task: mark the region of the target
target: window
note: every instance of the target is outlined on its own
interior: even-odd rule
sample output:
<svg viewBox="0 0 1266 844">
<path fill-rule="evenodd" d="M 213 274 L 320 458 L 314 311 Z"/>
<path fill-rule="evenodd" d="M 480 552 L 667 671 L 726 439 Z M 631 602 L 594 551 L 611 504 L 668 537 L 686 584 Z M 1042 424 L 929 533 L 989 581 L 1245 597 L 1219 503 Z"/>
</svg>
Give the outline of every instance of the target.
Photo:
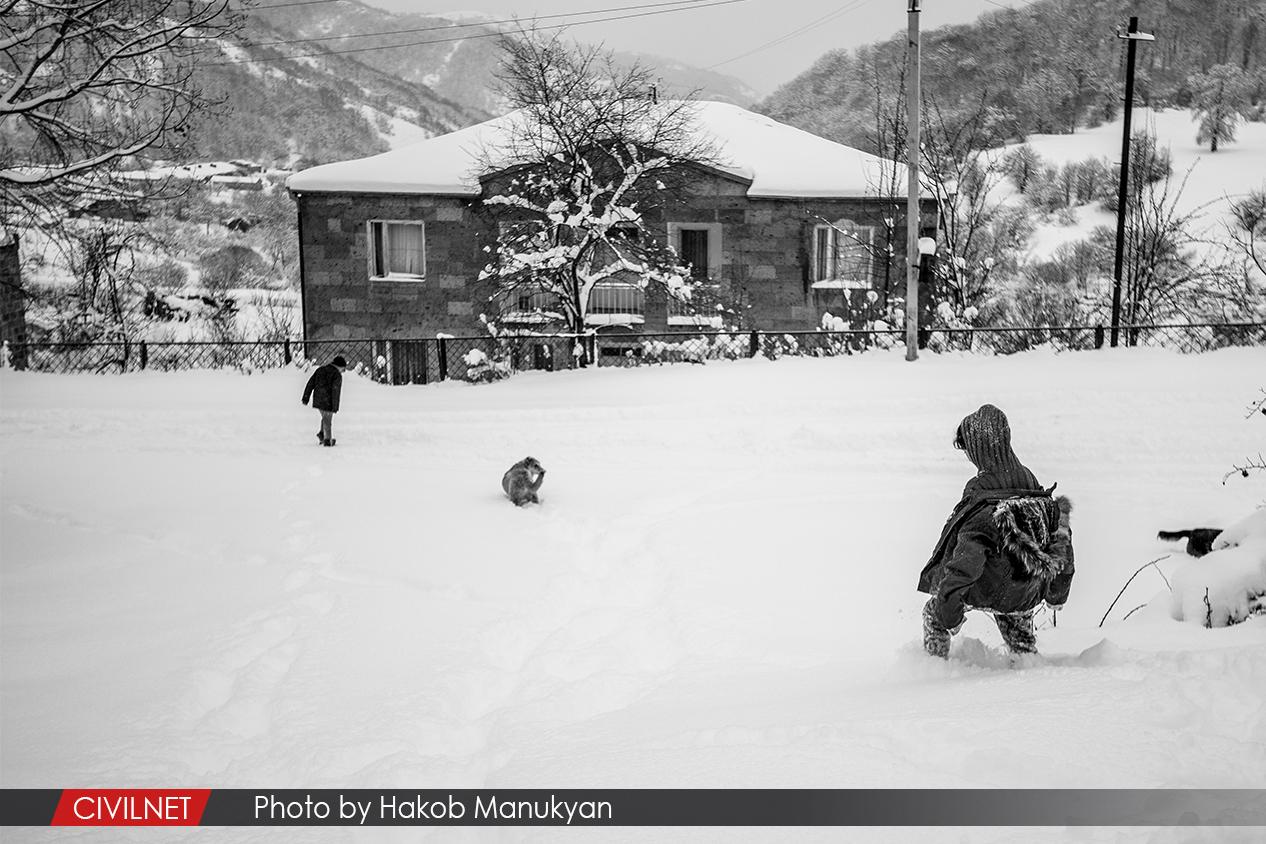
<svg viewBox="0 0 1266 844">
<path fill-rule="evenodd" d="M 691 277 L 697 279 L 706 279 L 708 275 L 709 264 L 708 239 L 709 232 L 705 229 L 682 229 L 680 233 L 680 257 L 691 269 Z"/>
<path fill-rule="evenodd" d="M 604 280 L 594 284 L 590 292 L 586 316 L 586 325 L 627 325 L 644 323 L 644 313 L 645 293 L 638 283 L 612 280 Z"/>
<path fill-rule="evenodd" d="M 819 225 L 814 228 L 812 250 L 814 287 L 869 288 L 872 284 L 875 227 L 859 226 L 848 220 L 841 220 L 832 225 Z"/>
<path fill-rule="evenodd" d="M 691 268 L 691 277 L 695 282 L 716 281 L 720 279 L 722 259 L 722 228 L 720 223 L 669 223 L 669 244 L 677 254 L 681 262 Z"/>
<path fill-rule="evenodd" d="M 545 290 L 527 290 L 521 289 L 498 295 L 497 302 L 501 321 L 506 324 L 531 325 L 543 325 L 560 322 L 564 319 L 561 306 L 556 295 Z"/>
<path fill-rule="evenodd" d="M 425 277 L 425 245 L 424 224 L 420 222 L 390 221 L 370 221 L 368 225 L 370 246 L 370 276 L 377 279 L 401 279 L 416 280 Z"/>
</svg>

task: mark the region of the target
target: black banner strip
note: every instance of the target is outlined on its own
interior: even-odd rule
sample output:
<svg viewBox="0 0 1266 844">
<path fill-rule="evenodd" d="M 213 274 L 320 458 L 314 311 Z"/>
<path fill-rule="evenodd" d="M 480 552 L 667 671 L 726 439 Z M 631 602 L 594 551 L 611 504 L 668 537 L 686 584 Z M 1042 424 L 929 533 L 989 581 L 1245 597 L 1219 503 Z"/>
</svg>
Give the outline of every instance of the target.
<svg viewBox="0 0 1266 844">
<path fill-rule="evenodd" d="M 1266 789 L 520 789 L 386 790 L 364 789 L 214 789 L 200 821 L 205 826 L 895 826 L 900 827 L 1001 826 L 1261 826 L 1266 827 Z M 51 821 L 61 790 L 0 789 L 0 826 L 47 825 Z"/>
</svg>

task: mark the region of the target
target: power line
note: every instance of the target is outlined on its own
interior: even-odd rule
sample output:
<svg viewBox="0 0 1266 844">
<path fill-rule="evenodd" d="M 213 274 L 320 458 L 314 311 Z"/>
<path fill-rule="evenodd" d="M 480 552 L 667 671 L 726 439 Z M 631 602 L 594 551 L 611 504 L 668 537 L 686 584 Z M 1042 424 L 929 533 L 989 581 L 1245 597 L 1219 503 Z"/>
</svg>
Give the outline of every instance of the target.
<svg viewBox="0 0 1266 844">
<path fill-rule="evenodd" d="M 244 64 L 287 61 L 305 58 L 320 58 L 335 55 L 369 52 L 415 46 L 421 46 L 490 37 L 501 37 L 505 34 L 499 31 L 488 33 L 477 33 L 455 37 L 408 42 L 397 44 L 339 50 L 334 50 L 285 56 L 243 59 L 205 63 L 203 67 L 230 66 Z M 698 2 L 694 5 L 623 15 L 537 27 L 539 31 L 559 29 L 595 23 L 618 21 L 742 3 L 749 0 L 713 0 L 713 2 Z"/>
<path fill-rule="evenodd" d="M 521 19 L 515 18 L 508 18 L 495 20 L 460 23 L 447 23 L 443 25 L 340 35 L 334 35 L 300 39 L 254 42 L 245 42 L 241 45 L 258 47 L 320 42 L 325 41 L 408 34 L 517 23 Z M 531 20 L 542 20 L 603 14 L 614 12 L 654 8 L 666 6 L 678 6 L 683 10 L 703 2 L 703 0 L 670 0 L 670 2 L 643 4 L 569 13 L 561 13 L 536 16 Z M 308 0 L 308 2 L 341 2 L 341 0 Z"/>
<path fill-rule="evenodd" d="M 733 62 L 789 40 L 816 26 L 826 23 L 872 2 L 874 0 L 854 0 L 851 4 L 815 19 L 788 33 L 759 45 L 747 51 L 707 67 L 706 70 L 711 70 Z"/>
</svg>

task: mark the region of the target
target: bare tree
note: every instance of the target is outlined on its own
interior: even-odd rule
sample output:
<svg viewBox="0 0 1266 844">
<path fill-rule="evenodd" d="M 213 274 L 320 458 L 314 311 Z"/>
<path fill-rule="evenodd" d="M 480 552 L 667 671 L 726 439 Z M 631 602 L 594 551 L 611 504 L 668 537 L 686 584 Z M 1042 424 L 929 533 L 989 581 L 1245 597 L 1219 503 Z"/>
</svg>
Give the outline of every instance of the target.
<svg viewBox="0 0 1266 844">
<path fill-rule="evenodd" d="M 121 189 L 108 178 L 115 170 L 143 151 L 175 158 L 187 142 L 190 119 L 211 103 L 195 83 L 194 70 L 201 55 L 241 26 L 242 16 L 230 9 L 230 0 L 0 0 L 0 225 L 15 227 L 59 217 L 70 200 L 94 195 L 112 196 Z"/>
<path fill-rule="evenodd" d="M 896 83 L 891 89 L 893 94 L 885 95 L 878 56 L 874 55 L 868 80 L 873 90 L 875 126 L 874 135 L 871 141 L 882 166 L 878 181 L 871 186 L 877 196 L 887 198 L 890 202 L 881 220 L 883 225 L 881 235 L 872 245 L 873 259 L 876 266 L 882 267 L 883 279 L 879 297 L 879 308 L 886 313 L 890 302 L 894 279 L 899 274 L 896 259 L 900 239 L 904 237 L 904 206 L 895 198 L 903 195 L 905 171 L 895 164 L 905 157 L 907 132 L 905 123 L 906 77 L 908 62 L 903 60 L 896 71 Z"/>
<path fill-rule="evenodd" d="M 1187 210 L 1179 208 L 1189 172 L 1177 186 L 1170 175 L 1140 191 L 1127 207 L 1125 226 L 1122 309 L 1121 318 L 1126 325 L 1140 325 L 1176 319 L 1228 319 L 1238 300 L 1243 276 L 1227 259 L 1225 243 L 1204 236 L 1198 226 L 1204 207 Z M 1100 249 L 1103 271 L 1106 276 L 1113 260 L 1115 235 L 1110 227 L 1100 227 L 1093 238 Z M 1137 342 L 1137 331 L 1132 329 L 1127 336 L 1130 346 Z"/>
<path fill-rule="evenodd" d="M 1223 476 L 1223 484 L 1233 475 L 1238 474 L 1243 477 L 1248 477 L 1253 472 L 1266 472 L 1266 457 L 1260 452 L 1254 457 L 1248 457 L 1240 464 L 1233 464 L 1233 469 Z M 1246 418 L 1252 418 L 1257 415 L 1266 416 L 1266 388 L 1260 388 L 1258 398 L 1250 404 L 1247 411 Z"/>
<path fill-rule="evenodd" d="M 1227 225 L 1228 235 L 1250 265 L 1266 280 L 1266 189 L 1252 191 L 1245 198 L 1231 202 L 1232 222 Z"/>
<path fill-rule="evenodd" d="M 943 258 L 938 263 L 938 275 L 958 310 L 981 305 L 994 274 L 1014 271 L 1019 250 L 1031 233 L 1031 225 L 1022 210 L 1006 207 L 996 189 L 1007 176 L 1000 156 L 989 154 L 989 110 L 983 96 L 973 110 L 961 115 L 948 115 L 929 97 L 925 104 L 927 123 L 922 155 L 924 186 L 932 192 L 940 209 Z"/>
<path fill-rule="evenodd" d="M 60 241 L 66 262 L 76 283 L 70 294 L 71 308 L 62 314 L 62 334 L 65 339 L 122 342 L 125 350 L 134 338 L 139 318 L 137 303 L 141 290 L 136 271 L 139 255 L 161 246 L 145 228 L 120 221 L 104 221 L 94 224 L 69 226 Z"/>
<path fill-rule="evenodd" d="M 602 49 L 566 44 L 561 38 L 527 30 L 503 41 L 504 58 L 498 74 L 505 98 L 518 109 L 505 119 L 510 128 L 501 142 L 490 144 L 481 158 L 490 195 L 483 202 L 502 216 L 494 255 L 480 276 L 494 281 L 501 296 L 541 293 L 554 298 L 570 331 L 584 331 L 592 290 L 603 282 L 626 283 L 643 289 L 654 283 L 678 298 L 688 298 L 690 270 L 645 224 L 644 212 L 673 203 L 697 176 L 699 167 L 714 164 L 713 144 L 696 130 L 695 104 L 688 100 L 659 100 L 653 94 L 654 75 L 643 66 L 622 67 Z"/>
<path fill-rule="evenodd" d="M 1220 141 L 1229 142 L 1234 141 L 1238 123 L 1248 109 L 1251 92 L 1251 78 L 1238 66 L 1230 63 L 1217 65 L 1200 74 L 1193 75 L 1188 82 L 1193 92 L 1191 109 L 1200 121 L 1196 143 L 1210 142 L 1210 152 L 1217 152 Z"/>
</svg>

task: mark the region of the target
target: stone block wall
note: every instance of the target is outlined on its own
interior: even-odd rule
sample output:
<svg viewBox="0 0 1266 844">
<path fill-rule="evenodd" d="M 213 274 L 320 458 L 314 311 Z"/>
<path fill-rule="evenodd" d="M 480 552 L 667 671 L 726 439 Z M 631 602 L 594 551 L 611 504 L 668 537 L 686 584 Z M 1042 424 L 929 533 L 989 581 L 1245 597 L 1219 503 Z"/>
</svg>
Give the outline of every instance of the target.
<svg viewBox="0 0 1266 844">
<path fill-rule="evenodd" d="M 482 258 L 480 230 L 488 224 L 475 216 L 469 198 L 439 196 L 311 193 L 295 196 L 299 208 L 305 326 L 307 339 L 433 338 L 438 331 L 461 336 L 485 333 L 478 317 L 491 289 L 477 280 Z M 369 220 L 422 221 L 425 225 L 425 278 L 418 280 L 370 280 L 368 225 Z"/>
<path fill-rule="evenodd" d="M 488 311 L 492 285 L 477 278 L 488 256 L 483 247 L 495 244 L 497 222 L 481 210 L 478 199 L 439 196 L 311 193 L 297 196 L 300 211 L 305 325 L 308 339 L 430 338 L 438 332 L 471 336 L 485 333 L 478 315 Z M 882 229 L 884 216 L 893 217 L 902 233 L 888 279 L 891 295 L 904 292 L 904 203 L 872 199 L 750 199 L 742 182 L 713 175 L 702 181 L 687 202 L 645 212 L 648 228 L 667 239 L 668 223 L 720 223 L 722 244 L 720 279 L 723 297 L 743 304 L 745 329 L 776 330 L 815 330 L 831 297 L 811 288 L 810 255 L 814 225 L 846 218 Z M 367 220 L 422 220 L 426 225 L 426 278 L 421 281 L 370 281 Z M 662 291 L 648 290 L 643 331 L 681 330 L 667 325 L 668 303 Z M 876 290 L 885 283 L 882 262 L 876 262 Z M 844 294 L 832 292 L 842 302 Z"/>
</svg>

